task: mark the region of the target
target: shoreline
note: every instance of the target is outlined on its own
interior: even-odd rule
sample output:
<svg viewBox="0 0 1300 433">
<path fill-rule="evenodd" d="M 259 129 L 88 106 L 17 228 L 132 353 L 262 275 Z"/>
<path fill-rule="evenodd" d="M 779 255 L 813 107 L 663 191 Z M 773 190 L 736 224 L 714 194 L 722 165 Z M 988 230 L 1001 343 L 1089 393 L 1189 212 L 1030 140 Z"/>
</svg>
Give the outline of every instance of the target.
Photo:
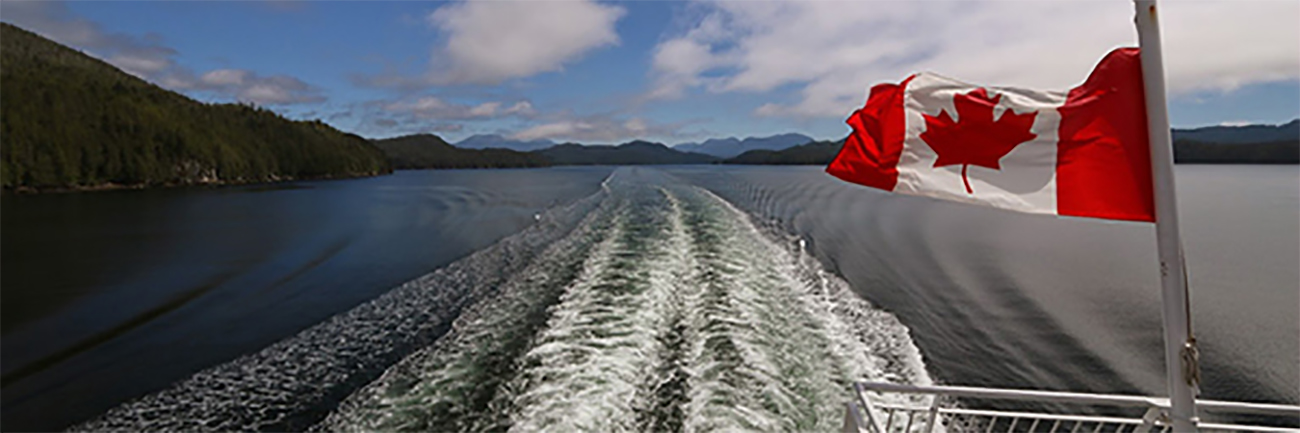
<svg viewBox="0 0 1300 433">
<path fill-rule="evenodd" d="M 289 176 L 258 180 L 246 181 L 235 180 L 231 181 L 187 182 L 124 184 L 110 182 L 90 185 L 43 187 L 20 186 L 0 188 L 0 195 L 7 196 L 25 196 L 118 191 L 193 188 L 215 188 L 235 186 L 264 185 L 274 185 L 292 182 L 309 181 L 356 179 L 391 175 L 393 171 L 384 172 L 340 175 L 314 176 L 301 178 Z"/>
</svg>

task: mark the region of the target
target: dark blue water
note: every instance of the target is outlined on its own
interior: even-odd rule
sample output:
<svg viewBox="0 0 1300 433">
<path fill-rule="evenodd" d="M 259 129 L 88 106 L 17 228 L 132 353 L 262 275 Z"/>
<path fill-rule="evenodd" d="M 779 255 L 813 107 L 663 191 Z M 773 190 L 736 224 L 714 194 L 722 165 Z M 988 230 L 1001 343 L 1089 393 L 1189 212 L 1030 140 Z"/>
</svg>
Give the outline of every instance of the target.
<svg viewBox="0 0 1300 433">
<path fill-rule="evenodd" d="M 299 184 L 287 189 L 235 188 L 15 197 L 3 201 L 4 427 L 8 430 L 57 429 L 105 413 L 81 429 L 262 430 L 474 430 L 507 426 L 587 430 L 746 427 L 764 430 L 818 430 L 838 424 L 838 391 L 847 378 L 1162 395 L 1163 373 L 1154 235 L 1149 225 L 1029 215 L 885 193 L 833 180 L 817 167 L 689 167 L 402 172 L 385 178 Z M 1197 334 L 1201 343 L 1206 397 L 1295 403 L 1300 394 L 1300 170 L 1293 166 L 1179 166 L 1178 179 Z"/>
<path fill-rule="evenodd" d="M 293 183 L 273 186 L 114 192 L 4 197 L 2 203 L 3 269 L 3 426 L 6 431 L 52 430 L 89 418 L 129 398 L 162 388 L 199 370 L 257 350 L 534 224 L 537 212 L 592 194 L 612 168 L 564 168 L 543 170 L 500 170 L 402 171 L 390 176 L 355 180 Z"/>
</svg>

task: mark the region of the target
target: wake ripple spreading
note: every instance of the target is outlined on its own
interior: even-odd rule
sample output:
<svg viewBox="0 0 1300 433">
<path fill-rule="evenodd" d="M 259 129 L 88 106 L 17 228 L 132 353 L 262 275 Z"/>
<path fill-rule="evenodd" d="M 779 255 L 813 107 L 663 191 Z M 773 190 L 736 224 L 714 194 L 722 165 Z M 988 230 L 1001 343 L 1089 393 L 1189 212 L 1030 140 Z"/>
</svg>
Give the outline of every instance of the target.
<svg viewBox="0 0 1300 433">
<path fill-rule="evenodd" d="M 871 307 L 803 251 L 802 240 L 763 227 L 719 197 L 658 171 L 633 168 L 616 170 L 596 194 L 570 206 L 552 211 L 535 227 L 253 355 L 204 371 L 168 390 L 126 404 L 76 429 L 87 430 L 294 430 L 341 431 L 838 431 L 853 380 L 880 380 L 925 384 L 931 382 L 906 329 L 892 315 Z"/>
<path fill-rule="evenodd" d="M 325 431 L 423 430 L 444 431 L 833 431 L 839 429 L 852 380 L 866 379 L 921 383 L 929 381 L 905 330 L 892 316 L 872 308 L 801 252 L 797 242 L 775 242 L 752 224 L 747 216 L 713 194 L 652 171 L 622 170 L 607 185 L 610 195 L 590 221 L 593 226 L 581 243 L 591 245 L 577 269 L 553 266 L 540 267 L 545 283 L 512 286 L 472 307 L 443 339 L 398 364 L 378 380 L 353 395 L 315 429 Z"/>
<path fill-rule="evenodd" d="M 294 431 L 306 429 L 336 407 L 338 402 L 406 356 L 436 340 L 471 301 L 489 297 L 501 283 L 535 261 L 543 249 L 558 242 L 578 227 L 588 227 L 581 223 L 602 200 L 603 191 L 541 215 L 538 224 L 445 267 L 404 284 L 379 297 L 307 329 L 262 350 L 200 372 L 165 390 L 128 402 L 89 421 L 69 428 L 73 431 Z"/>
</svg>

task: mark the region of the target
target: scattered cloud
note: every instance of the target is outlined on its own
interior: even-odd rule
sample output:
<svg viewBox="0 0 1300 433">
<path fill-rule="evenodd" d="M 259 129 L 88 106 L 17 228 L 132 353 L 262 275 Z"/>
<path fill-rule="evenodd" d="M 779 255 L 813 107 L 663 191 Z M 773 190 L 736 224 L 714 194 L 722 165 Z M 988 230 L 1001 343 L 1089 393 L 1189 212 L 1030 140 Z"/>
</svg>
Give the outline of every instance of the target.
<svg viewBox="0 0 1300 433">
<path fill-rule="evenodd" d="M 568 118 L 556 119 L 527 128 L 510 135 L 512 139 L 525 140 L 548 139 L 559 141 L 573 141 L 587 143 L 615 143 L 633 139 L 658 138 L 675 138 L 692 137 L 696 134 L 685 133 L 681 130 L 690 123 L 660 123 L 640 117 L 622 118 L 610 115 L 594 115 L 581 117 L 565 116 Z"/>
<path fill-rule="evenodd" d="M 439 133 L 450 139 L 462 134 L 481 133 L 494 133 L 522 140 L 548 139 L 586 143 L 614 143 L 637 139 L 672 140 L 699 138 L 709 132 L 696 129 L 701 123 L 710 120 L 699 118 L 676 122 L 666 123 L 624 112 L 609 112 L 593 114 L 579 114 L 569 110 L 546 111 L 535 108 L 530 101 L 474 100 L 468 103 L 445 95 L 424 95 L 392 100 L 374 100 L 343 105 L 326 117 L 331 121 L 355 125 L 352 130 L 366 136 L 391 136 L 418 133 Z"/>
<path fill-rule="evenodd" d="M 446 35 L 445 44 L 435 49 L 432 79 L 450 84 L 496 84 L 508 79 L 526 77 L 540 73 L 561 70 L 565 63 L 579 59 L 590 50 L 620 43 L 614 25 L 627 12 L 624 8 L 584 0 L 576 1 L 516 2 L 468 1 L 443 6 L 430 14 L 427 21 Z"/>
<path fill-rule="evenodd" d="M 435 124 L 425 129 L 432 132 L 454 133 L 461 132 L 464 128 L 464 124 L 439 123 L 441 124 Z"/>
<path fill-rule="evenodd" d="M 190 83 L 191 88 L 210 91 L 230 96 L 236 100 L 275 105 L 324 102 L 325 98 L 318 89 L 298 79 L 284 75 L 268 76 L 261 76 L 251 71 L 239 69 L 220 69 L 207 72 Z"/>
<path fill-rule="evenodd" d="M 526 118 L 534 115 L 535 111 L 529 101 L 519 101 L 505 107 L 502 102 L 490 101 L 473 105 L 450 102 L 435 96 L 423 96 L 418 98 L 387 102 L 378 101 L 384 111 L 397 115 L 403 115 L 426 120 L 480 120 L 513 116 Z"/>
<path fill-rule="evenodd" d="M 96 23 L 75 16 L 65 3 L 56 1 L 7 1 L 0 4 L 0 14 L 7 21 L 70 46 L 93 51 L 103 56 L 105 60 L 132 74 L 143 76 L 159 73 L 175 66 L 172 57 L 176 55 L 176 51 L 158 43 L 156 36 L 142 38 L 124 34 L 107 33 Z"/>
<path fill-rule="evenodd" d="M 971 82 L 1062 90 L 1080 83 L 1098 59 L 1113 47 L 1136 45 L 1131 2 L 953 2 L 941 5 L 931 2 L 872 2 L 869 7 L 850 7 L 840 2 L 719 2 L 696 3 L 692 25 L 659 43 L 653 53 L 653 84 L 644 96 L 654 99 L 675 98 L 694 88 L 710 92 L 768 92 L 788 86 L 797 90 L 799 100 L 790 104 L 768 103 L 755 108 L 754 115 L 804 117 L 842 116 L 865 99 L 865 92 L 873 83 L 897 81 L 914 72 L 930 69 Z M 1257 1 L 1244 5 L 1239 2 L 1163 2 L 1162 18 L 1168 84 L 1173 94 L 1204 90 L 1231 90 L 1245 84 L 1300 79 L 1300 28 L 1294 21 L 1300 14 L 1300 2 Z"/>
<path fill-rule="evenodd" d="M 162 44 L 162 38 L 157 35 L 136 36 L 106 32 L 96 23 L 75 16 L 62 1 L 5 1 L 0 4 L 0 13 L 6 20 L 63 44 L 86 50 L 128 73 L 170 89 L 184 91 L 205 91 L 237 100 L 265 105 L 281 105 L 322 102 L 326 99 L 319 89 L 295 78 L 283 75 L 261 76 L 251 71 L 238 69 L 218 69 L 199 75 L 175 62 L 177 51 Z"/>
<path fill-rule="evenodd" d="M 590 51 L 621 43 L 614 25 L 627 13 L 623 7 L 603 4 L 590 0 L 565 1 L 464 1 L 448 4 L 435 10 L 424 19 L 427 24 L 440 32 L 442 36 L 432 50 L 427 73 L 419 75 L 409 75 L 391 69 L 379 74 L 357 74 L 350 77 L 354 85 L 412 91 L 437 86 L 450 86 L 467 84 L 496 85 L 510 79 L 525 78 L 538 74 L 563 70 L 565 64 L 579 60 Z"/>
</svg>

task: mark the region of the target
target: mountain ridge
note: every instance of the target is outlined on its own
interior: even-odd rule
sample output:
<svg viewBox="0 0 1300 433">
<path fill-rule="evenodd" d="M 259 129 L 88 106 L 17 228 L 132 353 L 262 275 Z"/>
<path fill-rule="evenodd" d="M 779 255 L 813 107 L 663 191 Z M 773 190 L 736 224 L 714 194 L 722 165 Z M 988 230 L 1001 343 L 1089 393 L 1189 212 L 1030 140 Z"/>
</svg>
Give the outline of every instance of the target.
<svg viewBox="0 0 1300 433">
<path fill-rule="evenodd" d="M 546 139 L 526 140 L 518 140 L 508 138 L 499 134 L 474 134 L 453 144 L 457 147 L 464 149 L 486 149 L 491 148 L 506 149 L 523 152 L 529 152 L 543 149 L 557 145 L 554 141 Z"/>
<path fill-rule="evenodd" d="M 699 143 L 693 142 L 676 144 L 673 148 L 682 151 L 706 154 L 722 158 L 730 158 L 751 150 L 780 150 L 814 141 L 814 139 L 806 135 L 798 133 L 785 133 L 762 137 L 748 137 L 741 139 L 735 137 L 711 138 Z"/>
<path fill-rule="evenodd" d="M 665 164 L 699 164 L 712 162 L 719 159 L 710 155 L 677 150 L 663 144 L 641 140 L 635 140 L 616 145 L 583 145 L 575 143 L 566 143 L 533 152 L 547 158 L 556 165 L 642 165 Z"/>
<path fill-rule="evenodd" d="M 1171 130 L 1174 141 L 1184 140 L 1188 141 L 1222 143 L 1258 143 L 1294 140 L 1300 137 L 1300 118 L 1285 123 L 1276 125 L 1254 124 L 1235 126 L 1227 126 L 1223 125 Z"/>
<path fill-rule="evenodd" d="M 390 163 L 397 169 L 477 168 L 508 168 L 543 167 L 551 165 L 549 161 L 543 157 L 533 154 L 506 149 L 493 148 L 481 149 L 466 149 L 451 145 L 439 136 L 433 134 L 423 133 L 375 140 L 371 142 L 386 154 Z"/>
</svg>

